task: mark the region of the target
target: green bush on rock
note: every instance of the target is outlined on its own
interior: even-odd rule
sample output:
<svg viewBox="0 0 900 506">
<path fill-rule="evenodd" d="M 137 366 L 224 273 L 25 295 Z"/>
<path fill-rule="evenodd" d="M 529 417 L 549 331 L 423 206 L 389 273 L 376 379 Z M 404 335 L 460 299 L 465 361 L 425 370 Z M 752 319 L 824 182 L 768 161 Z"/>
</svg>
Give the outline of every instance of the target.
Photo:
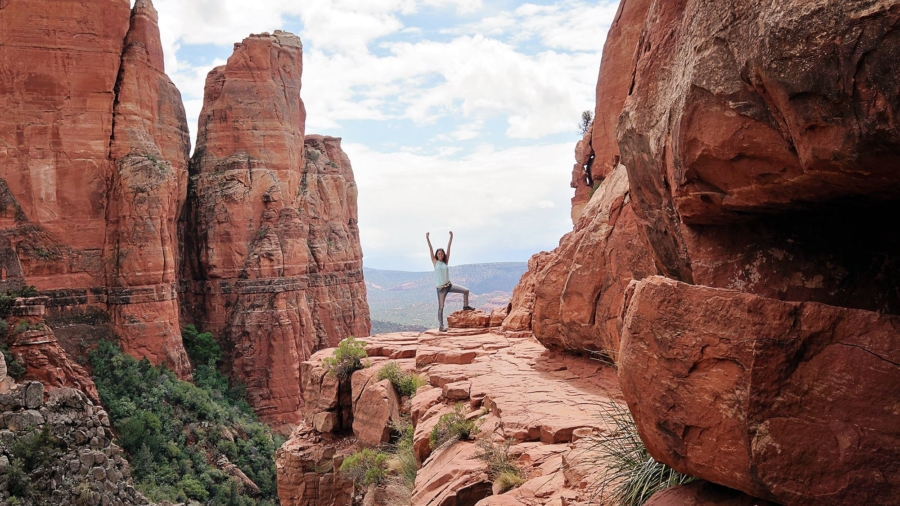
<svg viewBox="0 0 900 506">
<path fill-rule="evenodd" d="M 384 365 L 377 373 L 376 378 L 379 381 L 388 379 L 400 396 L 404 396 L 413 397 L 418 389 L 418 388 L 427 384 L 427 380 L 417 374 L 404 372 L 400 367 L 398 363 L 392 361 Z"/>
<path fill-rule="evenodd" d="M 341 341 L 335 350 L 333 356 L 324 358 L 322 362 L 328 372 L 342 381 L 347 380 L 356 371 L 368 367 L 367 354 L 365 349 L 366 341 L 357 340 L 351 336 Z"/>
<path fill-rule="evenodd" d="M 470 435 L 477 432 L 474 421 L 466 419 L 464 406 L 461 404 L 457 404 L 451 413 L 447 413 L 441 416 L 432 430 L 430 434 L 430 445 L 433 450 L 451 441 L 464 440 L 469 439 Z"/>
<path fill-rule="evenodd" d="M 365 486 L 382 483 L 388 475 L 388 464 L 389 455 L 383 452 L 379 452 L 369 448 L 366 448 L 347 456 L 341 465 L 340 470 L 345 476 L 353 480 L 355 484 L 360 484 Z"/>
</svg>

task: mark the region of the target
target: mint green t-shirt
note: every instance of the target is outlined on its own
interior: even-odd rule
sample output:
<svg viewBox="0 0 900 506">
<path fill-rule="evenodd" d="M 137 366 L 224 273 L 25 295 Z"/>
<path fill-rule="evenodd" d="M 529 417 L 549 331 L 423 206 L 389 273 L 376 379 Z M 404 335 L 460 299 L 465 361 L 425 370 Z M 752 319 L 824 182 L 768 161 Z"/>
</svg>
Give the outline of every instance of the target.
<svg viewBox="0 0 900 506">
<path fill-rule="evenodd" d="M 449 274 L 449 269 L 448 265 L 444 262 L 440 261 L 436 261 L 435 266 L 435 277 L 436 287 L 440 288 L 445 286 L 450 283 Z"/>
</svg>

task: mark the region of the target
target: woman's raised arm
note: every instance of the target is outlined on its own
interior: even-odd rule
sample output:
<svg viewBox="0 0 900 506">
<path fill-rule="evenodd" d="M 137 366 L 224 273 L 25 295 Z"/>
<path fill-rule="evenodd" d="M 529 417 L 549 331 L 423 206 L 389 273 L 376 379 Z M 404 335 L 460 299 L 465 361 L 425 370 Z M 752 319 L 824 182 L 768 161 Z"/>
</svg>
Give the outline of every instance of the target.
<svg viewBox="0 0 900 506">
<path fill-rule="evenodd" d="M 446 262 L 449 262 L 449 260 L 451 248 L 453 237 L 453 232 L 451 231 L 449 232 L 450 238 L 447 246 L 446 257 Z"/>
<path fill-rule="evenodd" d="M 433 265 L 435 265 L 435 256 L 434 251 L 432 245 L 430 241 L 430 232 L 426 232 L 426 240 L 427 240 L 430 252 L 430 258 L 432 262 Z"/>
</svg>

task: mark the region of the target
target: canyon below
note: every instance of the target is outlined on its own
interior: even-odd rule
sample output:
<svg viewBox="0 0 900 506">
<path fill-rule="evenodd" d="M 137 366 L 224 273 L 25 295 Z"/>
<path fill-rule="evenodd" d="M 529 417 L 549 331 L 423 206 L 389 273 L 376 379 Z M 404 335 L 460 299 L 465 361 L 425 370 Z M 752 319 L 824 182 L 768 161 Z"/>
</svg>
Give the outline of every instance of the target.
<svg viewBox="0 0 900 506">
<path fill-rule="evenodd" d="M 193 146 L 181 93 L 167 74 L 157 10 L 149 0 L 0 0 L 0 450 L 0 503 L 14 506 L 172 504 L 320 506 L 634 506 L 900 505 L 900 32 L 900 2 L 889 0 L 742 2 L 735 0 L 621 0 L 604 45 L 591 120 L 574 148 L 570 231 L 553 251 L 536 252 L 528 262 L 453 266 L 454 281 L 473 289 L 476 310 L 455 311 L 461 300 L 447 298 L 447 331 L 434 330 L 433 274 L 363 269 L 358 185 L 342 138 L 308 133 L 302 92 L 303 42 L 287 31 L 253 34 L 234 44 L 232 56 L 208 73 Z"/>
</svg>

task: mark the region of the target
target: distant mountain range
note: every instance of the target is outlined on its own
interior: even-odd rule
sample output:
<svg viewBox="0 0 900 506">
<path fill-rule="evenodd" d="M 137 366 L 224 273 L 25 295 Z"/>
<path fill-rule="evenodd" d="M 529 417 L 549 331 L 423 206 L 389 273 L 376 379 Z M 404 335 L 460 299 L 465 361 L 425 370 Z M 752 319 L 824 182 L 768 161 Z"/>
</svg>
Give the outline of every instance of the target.
<svg viewBox="0 0 900 506">
<path fill-rule="evenodd" d="M 437 327 L 437 304 L 433 271 L 418 272 L 398 271 L 363 268 L 374 334 L 399 330 L 422 330 Z M 470 305 L 488 311 L 508 304 L 513 290 L 527 269 L 527 262 L 507 262 L 450 266 L 451 281 L 470 289 Z M 444 317 L 462 308 L 462 295 L 452 294 L 447 298 Z"/>
</svg>

